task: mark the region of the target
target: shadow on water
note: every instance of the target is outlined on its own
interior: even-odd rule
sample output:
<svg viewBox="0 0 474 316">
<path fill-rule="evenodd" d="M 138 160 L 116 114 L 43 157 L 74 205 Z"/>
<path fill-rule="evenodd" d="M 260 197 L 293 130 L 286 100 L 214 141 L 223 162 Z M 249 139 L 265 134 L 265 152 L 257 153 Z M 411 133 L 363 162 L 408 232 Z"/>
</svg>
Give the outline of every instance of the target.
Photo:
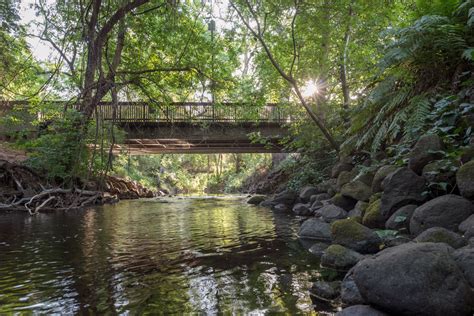
<svg viewBox="0 0 474 316">
<path fill-rule="evenodd" d="M 282 213 L 274 213 L 266 209 L 246 205 L 240 198 L 174 198 L 165 203 L 154 200 L 123 201 L 118 204 L 80 212 L 66 212 L 40 215 L 32 217 L 16 213 L 0 214 L 0 313 L 15 311 L 26 311 L 68 313 L 185 313 L 194 312 L 211 314 L 220 313 L 248 313 L 261 314 L 275 312 L 306 314 L 314 311 L 308 292 L 312 282 L 319 274 L 317 260 L 309 255 L 296 239 L 298 220 Z"/>
</svg>

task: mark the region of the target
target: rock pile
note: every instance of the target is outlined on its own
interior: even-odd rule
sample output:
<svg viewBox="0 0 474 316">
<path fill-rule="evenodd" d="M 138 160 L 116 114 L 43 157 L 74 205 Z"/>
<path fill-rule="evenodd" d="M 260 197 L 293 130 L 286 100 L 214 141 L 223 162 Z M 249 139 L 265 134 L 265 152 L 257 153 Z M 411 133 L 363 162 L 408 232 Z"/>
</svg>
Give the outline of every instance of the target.
<svg viewBox="0 0 474 316">
<path fill-rule="evenodd" d="M 262 202 L 260 205 L 289 212 L 309 218 L 302 223 L 299 233 L 301 239 L 313 241 L 312 253 L 317 254 L 323 267 L 346 272 L 341 283 L 318 281 L 311 290 L 313 297 L 337 301 L 346 307 L 339 315 L 473 315 L 474 308 L 474 161 L 460 161 L 460 168 L 455 172 L 436 175 L 456 185 L 457 189 L 448 194 L 437 196 L 430 195 L 428 184 L 432 179 L 432 173 L 422 171 L 436 166 L 444 145 L 437 135 L 426 135 L 419 140 L 409 154 L 407 166 L 377 165 L 364 164 L 365 168 L 360 168 L 347 157 L 343 158 L 333 167 L 330 179 L 312 187 L 306 187 L 299 192 L 282 191 L 275 196 Z"/>
</svg>

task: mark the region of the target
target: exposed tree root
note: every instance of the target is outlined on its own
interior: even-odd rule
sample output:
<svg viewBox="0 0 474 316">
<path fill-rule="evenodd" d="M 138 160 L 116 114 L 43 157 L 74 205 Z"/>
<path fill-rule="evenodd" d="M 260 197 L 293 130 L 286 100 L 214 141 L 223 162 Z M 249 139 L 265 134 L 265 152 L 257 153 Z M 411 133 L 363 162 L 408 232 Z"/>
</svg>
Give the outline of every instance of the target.
<svg viewBox="0 0 474 316">
<path fill-rule="evenodd" d="M 134 181 L 127 181 L 123 179 L 112 176 L 107 176 L 106 181 L 105 179 L 106 185 L 106 191 L 114 195 L 116 195 L 121 199 L 134 199 L 142 197 L 154 197 L 156 193 L 144 187 L 138 183 Z"/>
<path fill-rule="evenodd" d="M 0 160 L 0 211 L 26 211 L 33 215 L 40 211 L 59 210 L 70 210 L 79 209 L 91 206 L 117 202 L 119 198 L 126 198 L 130 199 L 144 197 L 153 197 L 154 193 L 137 183 L 110 176 L 105 179 L 106 187 L 106 192 L 79 189 L 79 188 L 68 189 L 46 186 L 44 179 L 28 167 L 8 162 L 4 160 Z"/>
</svg>

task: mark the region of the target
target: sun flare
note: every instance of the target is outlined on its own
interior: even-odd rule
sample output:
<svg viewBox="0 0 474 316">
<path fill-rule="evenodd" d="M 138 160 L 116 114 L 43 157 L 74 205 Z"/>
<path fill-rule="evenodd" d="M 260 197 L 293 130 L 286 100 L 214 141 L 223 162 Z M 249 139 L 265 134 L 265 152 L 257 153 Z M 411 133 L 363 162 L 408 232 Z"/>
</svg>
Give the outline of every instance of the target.
<svg viewBox="0 0 474 316">
<path fill-rule="evenodd" d="M 313 80 L 310 80 L 309 82 L 308 80 L 302 88 L 302 96 L 306 98 L 311 97 L 319 93 L 320 88 L 317 82 Z"/>
</svg>

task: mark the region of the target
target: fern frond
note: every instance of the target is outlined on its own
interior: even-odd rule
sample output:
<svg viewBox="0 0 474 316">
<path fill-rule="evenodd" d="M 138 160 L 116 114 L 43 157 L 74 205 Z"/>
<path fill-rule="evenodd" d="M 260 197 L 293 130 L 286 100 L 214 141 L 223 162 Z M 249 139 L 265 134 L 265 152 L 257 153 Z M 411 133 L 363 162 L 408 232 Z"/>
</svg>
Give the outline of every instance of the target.
<svg viewBox="0 0 474 316">
<path fill-rule="evenodd" d="M 426 95 L 418 95 L 413 98 L 410 102 L 407 107 L 407 111 L 409 112 L 409 118 L 406 122 L 404 129 L 404 137 L 409 140 L 412 140 L 416 138 L 420 132 L 422 132 L 426 122 L 432 110 L 432 105 L 428 99 Z"/>
</svg>

